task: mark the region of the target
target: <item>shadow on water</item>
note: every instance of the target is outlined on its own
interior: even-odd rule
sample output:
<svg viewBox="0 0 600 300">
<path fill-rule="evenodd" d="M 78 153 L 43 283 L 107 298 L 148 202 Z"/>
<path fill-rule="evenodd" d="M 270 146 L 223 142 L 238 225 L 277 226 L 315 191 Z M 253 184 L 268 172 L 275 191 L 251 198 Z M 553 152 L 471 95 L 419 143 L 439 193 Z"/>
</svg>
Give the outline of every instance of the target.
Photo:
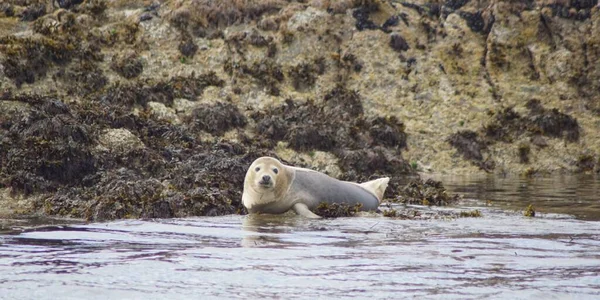
<svg viewBox="0 0 600 300">
<path fill-rule="evenodd" d="M 482 218 L 445 218 L 434 220 L 397 220 L 370 213 L 350 218 L 310 220 L 291 214 L 276 216 L 233 216 L 178 219 L 116 221 L 111 223 L 45 225 L 39 220 L 13 222 L 12 230 L 4 230 L 0 237 L 0 299 L 96 299 L 119 298 L 128 299 L 209 298 L 382 298 L 509 299 L 550 298 L 597 299 L 600 295 L 600 222 L 588 221 L 596 218 L 598 181 L 566 179 L 522 179 L 462 178 L 442 178 L 449 190 L 464 193 L 467 200 L 459 206 L 481 209 Z M 523 217 L 521 210 L 531 202 L 541 213 L 534 218 Z M 578 219 L 564 214 L 574 213 Z M 435 208 L 420 207 L 427 211 Z"/>
</svg>

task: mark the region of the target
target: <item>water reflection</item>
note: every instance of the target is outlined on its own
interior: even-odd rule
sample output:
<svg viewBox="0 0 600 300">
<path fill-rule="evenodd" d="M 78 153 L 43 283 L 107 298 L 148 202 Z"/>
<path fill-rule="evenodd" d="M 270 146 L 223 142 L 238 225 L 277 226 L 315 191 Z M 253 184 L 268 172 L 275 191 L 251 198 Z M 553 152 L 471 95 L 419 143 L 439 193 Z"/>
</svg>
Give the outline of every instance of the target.
<svg viewBox="0 0 600 300">
<path fill-rule="evenodd" d="M 240 245 L 243 247 L 275 247 L 282 248 L 286 246 L 282 239 L 283 234 L 290 233 L 296 228 L 304 222 L 297 216 L 289 214 L 284 215 L 250 215 L 242 217 L 242 230 L 244 231 L 244 235 Z"/>
<path fill-rule="evenodd" d="M 479 202 L 488 202 L 496 206 L 507 210 L 522 211 L 530 204 L 534 205 L 537 211 L 544 213 L 553 213 L 568 214 L 586 220 L 600 220 L 600 177 L 595 175 L 559 176 L 530 178 L 519 177 L 477 176 L 431 175 L 437 180 L 441 180 L 449 191 L 464 194 L 466 198 L 475 200 Z"/>
</svg>

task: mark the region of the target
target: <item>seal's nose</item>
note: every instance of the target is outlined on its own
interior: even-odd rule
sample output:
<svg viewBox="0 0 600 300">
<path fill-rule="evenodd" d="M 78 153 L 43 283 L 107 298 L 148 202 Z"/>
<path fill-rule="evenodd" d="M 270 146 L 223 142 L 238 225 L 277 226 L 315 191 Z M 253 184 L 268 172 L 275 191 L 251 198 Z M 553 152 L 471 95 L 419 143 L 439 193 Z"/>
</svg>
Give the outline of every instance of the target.
<svg viewBox="0 0 600 300">
<path fill-rule="evenodd" d="M 266 175 L 265 174 L 262 178 L 262 181 L 265 182 L 270 182 L 271 178 L 270 176 Z"/>
</svg>

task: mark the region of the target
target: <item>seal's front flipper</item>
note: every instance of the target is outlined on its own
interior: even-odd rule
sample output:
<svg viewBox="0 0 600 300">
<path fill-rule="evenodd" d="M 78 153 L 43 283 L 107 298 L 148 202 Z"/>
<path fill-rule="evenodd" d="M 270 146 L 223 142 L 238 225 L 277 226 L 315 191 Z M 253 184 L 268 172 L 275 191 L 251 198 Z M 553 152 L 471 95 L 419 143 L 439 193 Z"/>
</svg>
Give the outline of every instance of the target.
<svg viewBox="0 0 600 300">
<path fill-rule="evenodd" d="M 311 211 L 309 209 L 306 204 L 302 203 L 296 203 L 292 208 L 297 214 L 305 217 L 308 218 L 314 219 L 321 218 L 321 217 L 315 214 Z"/>
</svg>

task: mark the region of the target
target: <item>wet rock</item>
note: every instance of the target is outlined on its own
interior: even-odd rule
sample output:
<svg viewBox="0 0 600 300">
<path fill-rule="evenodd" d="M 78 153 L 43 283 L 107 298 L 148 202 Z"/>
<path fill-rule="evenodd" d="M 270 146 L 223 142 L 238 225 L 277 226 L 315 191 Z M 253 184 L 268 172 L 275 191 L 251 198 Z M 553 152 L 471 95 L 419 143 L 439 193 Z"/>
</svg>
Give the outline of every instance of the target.
<svg viewBox="0 0 600 300">
<path fill-rule="evenodd" d="M 215 1 L 199 1 L 187 4 L 174 11 L 170 18 L 171 24 L 181 30 L 186 30 L 195 31 L 200 28 L 205 27 L 210 30 L 221 29 L 234 24 L 238 24 L 259 19 L 262 15 L 277 12 L 284 6 L 285 1 L 258 1 L 236 2 L 235 0 Z"/>
<path fill-rule="evenodd" d="M 533 145 L 535 145 L 540 148 L 544 148 L 548 146 L 548 144 L 545 138 L 540 135 L 536 135 L 538 134 L 531 136 L 530 140 Z"/>
<path fill-rule="evenodd" d="M 437 170 L 464 172 L 473 168 L 454 169 L 465 157 L 484 170 L 492 171 L 495 161 L 502 162 L 498 172 L 541 174 L 571 161 L 568 172 L 598 170 L 597 155 L 591 150 L 598 145 L 597 117 L 598 39 L 595 1 L 495 1 L 418 1 L 394 3 L 386 1 L 185 1 L 156 4 L 96 0 L 72 1 L 12 1 L 0 4 L 0 32 L 0 96 L 20 108 L 0 108 L 0 187 L 11 188 L 14 193 L 42 198 L 33 204 L 36 213 L 102 219 L 122 217 L 162 217 L 245 212 L 239 201 L 244 170 L 257 155 L 285 155 L 290 164 L 332 170 L 337 177 L 358 182 L 387 175 L 393 177 L 385 197 L 395 198 L 405 185 L 397 179 L 415 173 L 404 157 Z M 126 131 L 134 147 L 118 144 L 107 148 L 108 132 Z M 473 135 L 456 133 L 455 125 L 473 129 Z M 442 145 L 448 136 L 461 155 Z M 143 13 L 153 17 L 152 21 L 139 22 Z M 326 158 L 317 162 L 315 153 L 325 153 Z M 417 134 L 406 149 L 408 134 Z M 100 192 L 120 200 L 113 203 Z M 195 41 L 204 41 L 200 52 Z M 43 96 L 25 95 L 33 90 Z M 44 3 L 47 10 L 33 9 Z M 528 152 L 519 145 L 532 145 Z"/>
</svg>

